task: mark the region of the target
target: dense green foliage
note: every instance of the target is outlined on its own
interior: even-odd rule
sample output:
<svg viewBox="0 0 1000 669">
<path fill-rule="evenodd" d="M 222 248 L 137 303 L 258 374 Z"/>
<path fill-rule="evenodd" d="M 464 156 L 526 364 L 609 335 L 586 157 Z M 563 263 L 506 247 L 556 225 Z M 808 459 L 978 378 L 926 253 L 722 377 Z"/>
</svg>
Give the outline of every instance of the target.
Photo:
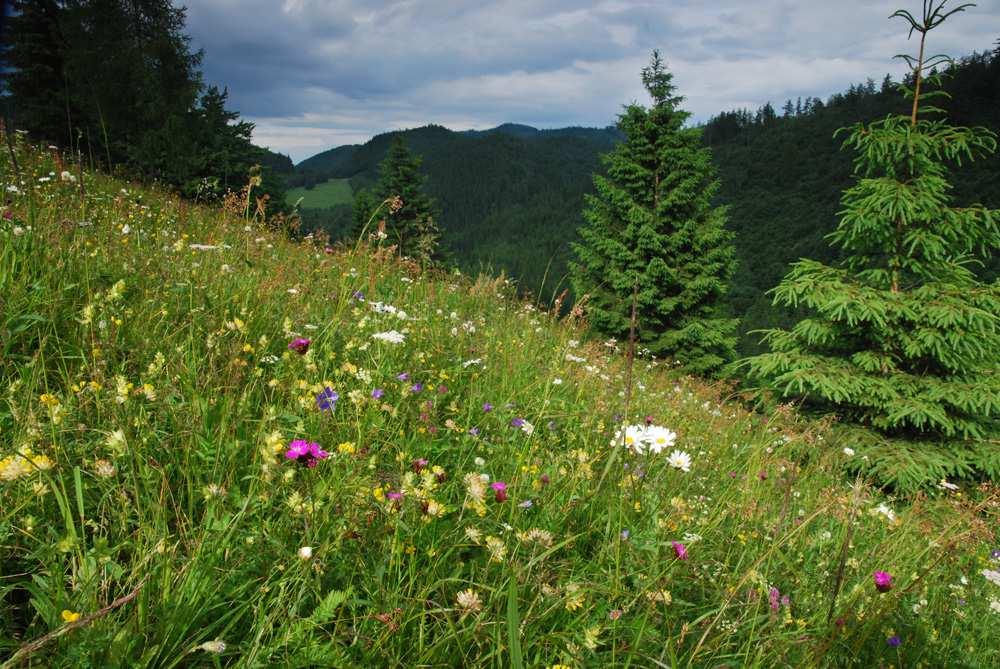
<svg viewBox="0 0 1000 669">
<path fill-rule="evenodd" d="M 907 102 L 897 93 L 896 84 L 886 78 L 879 86 L 872 80 L 822 101 L 812 97 L 800 105 L 785 103 L 783 116 L 773 118 L 762 112 L 739 111 L 723 113 L 705 125 L 705 141 L 712 147 L 722 183 L 718 201 L 729 206 L 729 226 L 735 233 L 739 261 L 729 300 L 734 313 L 740 315 L 743 336 L 740 347 L 744 353 L 760 353 L 759 334 L 746 334 L 762 328 L 791 326 L 798 316 L 793 310 L 773 307 L 766 291 L 777 284 L 793 262 L 805 257 L 829 264 L 840 258 L 840 249 L 827 243 L 825 236 L 837 227 L 841 193 L 852 185 L 852 153 L 841 148 L 842 138 L 833 137 L 836 129 L 909 111 Z M 935 101 L 956 125 L 1000 129 L 1000 51 L 973 55 L 941 68 L 941 88 L 952 97 Z M 953 170 L 951 193 L 957 205 L 980 203 L 993 208 L 1000 208 L 1000 155 L 994 154 L 972 162 L 964 161 Z M 999 266 L 995 257 L 983 273 L 984 278 L 996 277 Z"/>
<path fill-rule="evenodd" d="M 993 667 L 1000 663 L 995 623 L 1000 602 L 997 489 L 936 491 L 909 507 L 864 485 L 845 486 L 837 434 L 785 411 L 757 416 L 720 398 L 724 393 L 648 359 L 637 362 L 629 424 L 646 416 L 677 433 L 665 451 L 620 446 L 624 360 L 604 346 L 581 344 L 583 329 L 515 298 L 502 280 L 437 274 L 371 249 L 326 253 L 313 240 L 295 242 L 257 222 L 83 170 L 83 186 L 47 176 L 58 167 L 52 151 L 33 151 L 17 138 L 21 179 L 0 155 L 0 331 L 0 663 L 50 669 L 212 667 L 735 667 Z M 329 455 L 312 466 L 285 456 L 293 439 L 317 442 Z M 894 576 L 886 593 L 872 582 L 876 569 Z M 297 336 L 312 339 L 302 354 L 288 348 Z"/>
<path fill-rule="evenodd" d="M 385 239 L 403 256 L 413 258 L 425 264 L 440 258 L 439 251 L 440 231 L 435 220 L 437 214 L 434 202 L 424 191 L 425 176 L 420 172 L 421 157 L 411 153 L 402 137 L 398 136 L 393 139 L 386 156 L 379 166 L 379 181 L 369 192 L 360 194 L 355 203 L 353 238 L 359 238 L 373 234 Z"/>
<path fill-rule="evenodd" d="M 584 215 L 588 223 L 579 229 L 580 241 L 572 244 L 576 259 L 570 265 L 573 287 L 591 325 L 601 333 L 628 340 L 634 329 L 635 341 L 656 356 L 673 358 L 687 372 L 703 375 L 716 372 L 734 353 L 736 321 L 721 314 L 720 306 L 735 265 L 731 236 L 725 229 L 725 211 L 710 202 L 718 186 L 709 149 L 702 147 L 699 129 L 682 127 L 689 115 L 678 107 L 683 98 L 675 95 L 671 76 L 654 50 L 650 65 L 641 72 L 644 85 L 653 100 L 650 109 L 631 103 L 620 116 L 618 126 L 626 139 L 604 158 L 607 175 L 594 176 L 595 195 L 587 195 Z"/>
<path fill-rule="evenodd" d="M 192 51 L 184 29 L 185 11 L 166 0 L 17 0 L 2 40 L 8 47 L 0 52 L 0 71 L 4 71 L 6 91 L 5 112 L 14 128 L 27 130 L 35 138 L 57 144 L 92 165 L 123 168 L 134 177 L 166 183 L 191 199 L 217 199 L 230 190 L 238 190 L 245 185 L 251 165 L 264 165 L 263 182 L 256 190 L 255 197 L 267 196 L 271 212 L 286 210 L 284 188 L 278 173 L 291 170 L 290 159 L 254 146 L 250 141 L 253 125 L 226 108 L 227 91 L 203 84 L 200 71 L 201 53 Z"/>
<path fill-rule="evenodd" d="M 907 15 L 921 36 L 920 55 L 914 61 L 914 76 L 904 88 L 912 102 L 912 113 L 854 125 L 844 145 L 855 152 L 856 183 L 843 193 L 840 224 L 828 239 L 841 250 L 844 259 L 833 267 L 811 259 L 798 261 L 773 293 L 776 304 L 804 308 L 810 313 L 789 330 L 773 329 L 765 337 L 772 351 L 746 360 L 750 377 L 763 380 L 785 397 L 805 402 L 807 407 L 834 412 L 843 422 L 864 428 L 854 433 L 859 467 L 882 482 L 908 491 L 934 485 L 947 478 L 1000 477 L 1000 375 L 1000 281 L 984 282 L 973 271 L 977 261 L 1000 249 L 1000 211 L 977 205 L 954 207 L 945 164 L 973 159 L 996 150 L 996 134 L 982 127 L 965 128 L 934 118 L 935 108 L 922 107 L 921 85 L 925 83 L 924 37 L 950 14 L 929 2 L 919 23 Z"/>
</svg>

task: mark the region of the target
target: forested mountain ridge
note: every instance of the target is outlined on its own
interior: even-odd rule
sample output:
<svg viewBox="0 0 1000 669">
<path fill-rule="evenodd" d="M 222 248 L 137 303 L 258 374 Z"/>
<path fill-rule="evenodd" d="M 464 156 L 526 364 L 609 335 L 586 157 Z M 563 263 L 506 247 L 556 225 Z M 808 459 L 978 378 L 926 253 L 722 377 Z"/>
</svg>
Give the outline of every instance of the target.
<svg viewBox="0 0 1000 669">
<path fill-rule="evenodd" d="M 487 131 L 455 132 L 437 125 L 379 135 L 362 146 L 341 146 L 298 163 L 291 185 L 309 185 L 332 179 L 349 179 L 354 191 L 371 186 L 377 178 L 379 165 L 395 135 L 403 135 L 410 150 L 423 158 L 422 171 L 427 177 L 426 192 L 437 201 L 444 246 L 463 270 L 476 271 L 484 267 L 510 272 L 525 289 L 538 292 L 550 261 L 554 269 L 548 276 L 564 276 L 569 245 L 581 220 L 582 197 L 591 187 L 593 173 L 601 170 L 600 155 L 612 149 L 622 135 L 615 129 L 567 128 L 545 131 L 509 123 Z M 325 228 L 336 239 L 346 233 L 351 207 L 342 206 L 319 211 L 307 209 L 302 212 L 305 229 Z M 546 295 L 552 284 L 546 279 Z"/>
<path fill-rule="evenodd" d="M 733 313 L 742 318 L 742 351 L 757 351 L 756 336 L 746 332 L 781 323 L 785 315 L 771 307 L 766 291 L 778 284 L 790 263 L 805 256 L 829 263 L 836 255 L 824 238 L 836 225 L 842 191 L 852 182 L 852 155 L 840 149 L 844 135 L 835 136 L 837 129 L 903 111 L 896 84 L 885 78 L 880 85 L 871 79 L 823 101 L 816 97 L 787 102 L 777 111 L 770 103 L 755 111 L 741 110 L 721 113 L 703 125 L 703 141 L 711 147 L 722 185 L 716 200 L 728 206 L 729 227 L 735 233 L 739 262 L 728 300 Z M 566 270 L 570 244 L 580 224 L 583 195 L 592 191 L 592 173 L 603 170 L 600 158 L 622 137 L 616 128 L 540 130 L 507 123 L 492 130 L 456 132 L 434 125 L 402 132 L 411 150 L 424 158 L 427 191 L 439 204 L 443 242 L 463 271 L 478 271 L 483 265 L 509 272 L 527 289 L 547 302 Z M 1000 51 L 974 54 L 957 61 L 946 79 L 945 89 L 953 98 L 937 100 L 953 124 L 1000 129 Z M 382 134 L 363 145 L 337 147 L 297 164 L 293 183 L 317 183 L 330 178 L 350 178 L 354 190 L 371 185 L 392 138 L 400 132 Z M 957 203 L 968 204 L 973 196 L 989 207 L 1000 207 L 1000 155 L 957 168 L 954 193 Z M 306 228 L 325 227 L 336 237 L 343 232 L 348 211 L 303 211 Z"/>
</svg>

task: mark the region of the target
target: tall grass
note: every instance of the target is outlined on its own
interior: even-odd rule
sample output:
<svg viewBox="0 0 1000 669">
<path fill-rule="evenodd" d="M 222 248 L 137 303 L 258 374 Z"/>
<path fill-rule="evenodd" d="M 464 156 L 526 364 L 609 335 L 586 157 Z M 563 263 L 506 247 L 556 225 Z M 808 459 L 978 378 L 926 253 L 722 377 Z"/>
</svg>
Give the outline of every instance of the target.
<svg viewBox="0 0 1000 669">
<path fill-rule="evenodd" d="M 995 535 L 999 496 L 989 486 L 903 501 L 844 479 L 845 448 L 824 425 L 801 420 L 791 409 L 760 416 L 722 399 L 726 389 L 676 375 L 668 361 L 636 359 L 629 410 L 625 417 L 625 358 L 616 342 L 586 342 L 582 325 L 516 300 L 503 280 L 428 273 L 377 248 L 327 249 L 317 240 L 292 241 L 231 205 L 228 210 L 191 206 L 161 192 L 78 171 L 52 152 L 33 149 L 16 137 L 19 179 L 7 155 L 0 163 L 0 184 L 8 201 L 0 212 L 0 597 L 0 664 L 54 667 L 685 666 L 997 666 L 1000 594 Z M 658 454 L 621 447 L 622 424 L 644 425 L 648 421 L 676 432 L 676 442 Z M 284 455 L 293 439 L 317 443 L 330 455 L 305 466 Z M 876 569 L 893 574 L 892 589 L 880 593 L 871 578 Z M 288 348 L 297 337 L 311 340 L 304 354 Z"/>
</svg>

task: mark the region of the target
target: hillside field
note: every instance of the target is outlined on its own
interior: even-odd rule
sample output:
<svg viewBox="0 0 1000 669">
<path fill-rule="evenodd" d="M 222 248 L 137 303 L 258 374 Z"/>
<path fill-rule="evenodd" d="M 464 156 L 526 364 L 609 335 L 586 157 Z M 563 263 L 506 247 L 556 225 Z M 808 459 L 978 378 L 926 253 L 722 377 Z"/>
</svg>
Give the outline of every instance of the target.
<svg viewBox="0 0 1000 669">
<path fill-rule="evenodd" d="M 350 205 L 353 201 L 353 193 L 349 179 L 332 178 L 311 188 L 298 187 L 288 190 L 286 200 L 291 206 L 299 202 L 299 207 L 305 209 L 317 209 L 328 208 L 340 205 Z"/>
<path fill-rule="evenodd" d="M 505 278 L 425 272 L 372 245 L 330 250 L 286 235 L 278 222 L 246 217 L 246 195 L 230 196 L 222 208 L 198 207 L 173 196 L 78 169 L 54 151 L 31 148 L 19 134 L 11 152 L 0 151 L 0 569 L 0 667 L 704 667 L 994 667 L 1000 665 L 1000 542 L 1000 492 L 993 486 L 949 487 L 904 501 L 844 475 L 854 451 L 834 425 L 803 420 L 791 406 L 754 414 L 730 388 L 678 375 L 670 361 L 640 357 L 629 377 L 622 342 L 589 339 L 584 323 L 523 301 Z"/>
</svg>

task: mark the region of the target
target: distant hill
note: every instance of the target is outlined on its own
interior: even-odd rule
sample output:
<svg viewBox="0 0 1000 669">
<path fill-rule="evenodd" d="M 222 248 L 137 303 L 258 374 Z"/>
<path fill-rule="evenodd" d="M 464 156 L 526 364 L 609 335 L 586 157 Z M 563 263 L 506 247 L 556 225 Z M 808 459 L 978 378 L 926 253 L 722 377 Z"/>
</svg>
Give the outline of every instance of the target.
<svg viewBox="0 0 1000 669">
<path fill-rule="evenodd" d="M 547 302 L 566 272 L 570 243 L 580 223 L 584 194 L 592 190 L 592 174 L 602 169 L 599 156 L 612 148 L 621 136 L 616 128 L 565 128 L 545 131 L 519 124 L 505 124 L 489 130 L 456 132 L 436 125 L 380 135 L 364 144 L 337 147 L 298 163 L 291 184 L 300 186 L 347 179 L 354 191 L 372 184 L 377 176 L 377 167 L 394 135 L 403 133 L 412 151 L 423 156 L 428 192 L 438 200 L 444 243 L 461 269 L 474 272 L 484 266 L 508 271 L 524 289 L 537 293 Z M 771 308 L 766 291 L 775 286 L 793 261 L 805 256 L 831 262 L 836 256 L 823 237 L 836 227 L 841 192 L 852 183 L 852 155 L 840 149 L 842 138 L 833 137 L 838 128 L 904 111 L 905 103 L 892 82 L 869 80 L 823 101 L 817 98 L 787 102 L 777 111 L 769 104 L 757 110 L 738 110 L 719 114 L 703 126 L 703 140 L 712 148 L 722 184 L 717 201 L 729 206 L 729 226 L 736 234 L 740 264 L 729 298 L 732 312 L 743 318 L 743 332 L 780 323 L 783 315 Z M 948 110 L 951 123 L 1000 128 L 1000 55 L 994 51 L 963 58 L 949 74 L 946 89 L 954 98 L 937 102 Z M 953 171 L 954 194 L 960 203 L 976 200 L 1000 209 L 1000 156 L 996 155 Z M 336 238 L 345 228 L 351 206 L 344 204 L 332 208 L 303 211 L 307 229 L 323 227 Z M 745 335 L 741 347 L 746 353 L 757 349 L 757 335 Z"/>
<path fill-rule="evenodd" d="M 323 188 L 315 185 L 347 178 L 354 192 L 375 183 L 379 166 L 394 135 L 402 134 L 413 152 L 423 157 L 423 171 L 428 177 L 426 190 L 439 204 L 439 222 L 443 231 L 444 243 L 459 266 L 470 272 L 485 267 L 505 270 L 518 279 L 523 288 L 536 292 L 540 289 L 548 266 L 552 265 L 543 291 L 548 297 L 554 281 L 564 275 L 569 242 L 581 221 L 583 194 L 591 188 L 592 174 L 601 169 L 599 155 L 610 150 L 621 137 L 617 128 L 569 128 L 541 130 L 522 125 L 505 124 L 489 130 L 456 132 L 436 125 L 378 135 L 365 144 L 336 147 L 300 162 L 290 182 L 292 186 Z M 306 229 L 324 228 L 335 239 L 345 232 L 350 210 L 349 204 L 321 209 L 304 209 L 303 218 Z M 295 189 L 296 198 L 304 192 Z"/>
</svg>

